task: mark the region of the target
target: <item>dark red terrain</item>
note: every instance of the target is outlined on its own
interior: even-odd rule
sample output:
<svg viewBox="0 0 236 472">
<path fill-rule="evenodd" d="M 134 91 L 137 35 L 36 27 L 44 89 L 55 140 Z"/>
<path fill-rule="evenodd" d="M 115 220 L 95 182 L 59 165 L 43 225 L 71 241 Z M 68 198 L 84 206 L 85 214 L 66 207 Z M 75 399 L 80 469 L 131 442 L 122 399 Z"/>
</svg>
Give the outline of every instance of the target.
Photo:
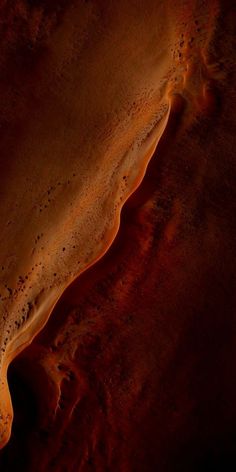
<svg viewBox="0 0 236 472">
<path fill-rule="evenodd" d="M 10 440 L 0 452 L 0 472 L 193 472 L 228 471 L 236 469 L 236 246 L 235 73 L 235 8 L 232 2 L 199 2 L 187 2 L 194 26 L 188 40 L 191 45 L 205 31 L 205 49 L 196 52 L 198 59 L 204 57 L 202 68 L 198 69 L 196 60 L 185 71 L 186 87 L 175 89 L 170 116 L 142 180 L 122 208 L 119 230 L 113 243 L 99 260 L 88 267 L 65 289 L 45 325 L 28 346 L 12 361 L 8 370 L 8 381 L 13 404 L 14 418 Z M 181 18 L 188 17 L 184 2 L 168 2 L 169 8 L 181 5 Z M 208 24 L 202 12 L 209 12 Z M 150 14 L 143 4 L 144 15 Z M 181 44 L 181 29 L 184 23 L 179 22 Z M 108 2 L 110 10 L 114 2 Z"/>
</svg>

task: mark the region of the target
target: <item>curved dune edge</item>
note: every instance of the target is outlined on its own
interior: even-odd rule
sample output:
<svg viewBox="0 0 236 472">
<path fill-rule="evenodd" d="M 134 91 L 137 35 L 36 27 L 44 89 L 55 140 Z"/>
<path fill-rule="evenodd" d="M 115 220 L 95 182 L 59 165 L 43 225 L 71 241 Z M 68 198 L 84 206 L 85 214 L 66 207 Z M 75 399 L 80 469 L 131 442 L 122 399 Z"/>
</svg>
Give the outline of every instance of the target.
<svg viewBox="0 0 236 472">
<path fill-rule="evenodd" d="M 27 345 L 28 345 L 37 333 L 33 333 L 33 330 L 39 332 L 46 323 L 55 304 L 68 285 L 64 285 L 57 288 L 58 291 L 55 295 L 55 300 L 48 303 L 47 309 L 44 313 L 45 318 L 43 319 L 32 321 L 32 326 L 30 324 L 31 320 L 29 320 L 17 338 L 13 336 L 13 341 L 8 343 L 7 348 L 7 353 L 3 360 L 2 369 L 2 391 L 0 391 L 0 397 L 5 405 L 3 406 L 1 422 L 3 426 L 2 443 L 4 445 L 9 437 L 12 419 L 12 407 L 7 384 L 7 368 L 12 359 Z M 199 97 L 195 92 L 196 84 L 193 80 L 192 90 L 187 94 L 188 104 L 191 108 L 191 100 L 193 99 L 194 105 L 200 112 L 204 111 L 205 103 L 209 109 L 212 107 L 211 91 L 209 94 L 208 92 L 210 88 L 203 86 L 203 95 Z M 116 213 L 117 219 L 109 234 L 109 241 L 107 241 L 107 234 L 105 249 L 101 251 L 99 256 L 91 262 L 86 265 L 80 272 L 80 274 L 85 270 L 86 270 L 105 254 L 115 237 L 118 232 L 121 206 L 119 206 Z M 148 157 L 145 160 L 145 165 L 141 170 L 140 178 L 135 181 L 132 192 L 132 194 L 140 183 L 145 173 L 146 167 L 148 162 L 151 158 L 156 146 L 152 144 L 152 138 L 151 140 L 150 148 L 147 152 Z M 185 86 L 195 74 L 194 67 L 190 64 L 184 77 L 183 85 Z M 196 70 L 201 72 L 201 64 L 198 68 L 197 58 L 195 66 L 196 66 Z M 40 303 L 45 303 L 45 308 L 47 304 L 47 299 L 43 300 L 43 295 Z M 180 101 L 178 97 L 176 101 L 178 107 Z M 78 272 L 74 272 L 74 277 L 77 277 Z M 169 107 L 169 114 L 173 111 Z M 28 329 L 31 326 L 31 331 L 29 334 Z M 179 65 L 183 68 L 183 63 Z M 72 279 L 67 283 L 71 283 Z M 182 87 L 180 84 L 180 91 Z M 171 105 L 173 108 L 173 103 Z"/>
<path fill-rule="evenodd" d="M 42 412 L 42 417 L 33 430 L 38 435 L 26 449 L 26 454 L 33 456 L 30 470 L 50 470 L 51 460 L 56 457 L 55 470 L 60 470 L 61 466 L 66 464 L 68 471 L 79 451 L 84 455 L 81 462 L 77 459 L 80 465 L 82 462 L 81 469 L 86 468 L 86 459 L 90 453 L 97 467 L 102 452 L 95 450 L 101 435 L 108 449 L 114 443 L 118 446 L 114 448 L 114 455 L 121 456 L 120 463 L 126 465 L 124 451 L 122 456 L 122 447 L 128 442 L 125 438 L 130 437 L 130 441 L 137 449 L 137 441 L 135 437 L 136 423 L 135 427 L 131 418 L 136 418 L 135 412 L 146 422 L 146 412 L 148 408 L 145 395 L 145 387 L 142 392 L 142 386 L 147 386 L 147 380 L 152 382 L 154 378 L 150 374 L 150 370 L 156 367 L 154 358 L 147 378 L 145 374 L 132 385 L 126 383 L 128 370 L 128 376 L 135 380 L 135 373 L 129 371 L 130 364 L 128 360 L 123 368 L 124 378 L 120 377 L 118 367 L 118 378 L 116 378 L 116 362 L 118 353 L 118 361 L 127 357 L 127 351 L 122 352 L 121 345 L 116 345 L 117 340 L 124 336 L 128 352 L 132 351 L 133 343 L 133 352 L 134 372 L 142 374 L 142 362 L 149 358 L 142 349 L 140 353 L 139 341 L 146 336 L 147 346 L 149 352 L 149 334 L 152 338 L 152 327 L 155 327 L 156 334 L 153 333 L 156 343 L 155 359 L 159 359 L 159 355 L 168 348 L 168 352 L 175 352 L 176 343 L 181 327 L 174 323 L 175 315 L 179 320 L 180 325 L 183 317 L 187 324 L 191 318 L 191 310 L 180 314 L 175 308 L 176 295 L 178 291 L 178 272 L 180 272 L 180 281 L 184 273 L 186 274 L 185 280 L 190 277 L 192 283 L 197 274 L 191 269 L 197 256 L 193 253 L 193 259 L 189 257 L 188 251 L 179 259 L 176 250 L 179 246 L 186 250 L 186 245 L 182 245 L 179 229 L 179 224 L 183 216 L 179 211 L 180 207 L 179 196 L 186 196 L 183 202 L 188 202 L 191 209 L 191 198 L 194 194 L 198 201 L 195 191 L 197 182 L 197 176 L 186 183 L 184 179 L 184 164 L 189 162 L 188 155 L 192 156 L 190 161 L 193 166 L 199 164 L 197 152 L 191 155 L 191 134 L 188 140 L 188 145 L 185 149 L 185 160 L 179 152 L 180 146 L 176 150 L 176 140 L 186 146 L 186 141 L 178 139 L 182 136 L 182 126 L 178 127 L 180 119 L 177 123 L 177 129 L 168 136 L 164 133 L 165 137 L 170 139 L 165 139 L 166 147 L 164 151 L 164 139 L 160 141 L 157 151 L 157 160 L 155 156 L 151 161 L 141 185 L 136 192 L 141 194 L 144 184 L 149 183 L 154 174 L 156 180 L 155 184 L 156 196 L 151 193 L 150 198 L 144 199 L 144 206 L 140 209 L 139 204 L 132 207 L 132 202 L 127 202 L 127 209 L 132 208 L 131 212 L 125 213 L 121 216 L 120 234 L 122 239 L 119 247 L 122 255 L 123 245 L 126 249 L 122 257 L 119 257 L 119 250 L 116 245 L 119 240 L 119 234 L 111 248 L 111 254 L 104 257 L 98 265 L 91 268 L 91 273 L 87 272 L 83 275 L 87 281 L 87 290 L 82 278 L 80 285 L 80 277 L 74 288 L 74 299 L 69 290 L 66 298 L 69 308 L 69 317 L 65 301 L 63 306 L 59 303 L 56 309 L 44 331 L 23 354 L 20 359 L 16 361 L 15 366 L 16 372 L 20 364 L 22 369 L 21 373 L 24 379 L 24 374 L 30 385 L 34 383 L 31 378 L 31 374 L 36 382 L 35 391 L 39 411 Z M 163 177 L 163 172 L 172 162 L 172 171 L 176 164 L 176 173 L 182 177 L 178 185 L 179 193 L 174 199 L 174 206 L 170 204 L 169 196 L 173 197 L 173 193 L 167 191 L 172 185 L 165 187 L 164 183 L 159 180 L 158 173 Z M 127 420 L 127 430 L 121 428 L 121 432 L 126 433 L 123 440 L 119 442 L 119 438 L 114 439 L 110 430 L 106 434 L 106 430 L 102 430 L 103 425 L 111 421 L 112 425 L 119 427 L 120 416 L 123 421 Z M 109 397 L 105 397 L 104 418 L 100 412 L 102 405 L 102 398 L 99 404 L 100 392 L 96 387 L 92 390 L 89 373 L 94 378 L 100 381 L 102 392 L 106 392 Z M 161 226 L 155 223 L 153 212 L 155 206 L 155 216 L 161 218 L 160 212 L 168 203 L 173 210 L 169 221 L 167 217 Z M 171 369 L 170 388 L 165 391 L 171 400 L 175 394 L 175 386 L 179 383 L 178 374 L 179 370 Z M 186 340 L 180 337 L 179 346 L 183 355 L 181 359 L 181 366 L 192 364 L 192 357 L 189 359 L 182 347 Z M 164 419 L 158 423 L 161 431 L 166 429 L 173 424 L 173 418 L 164 414 L 160 417 Z M 149 299 L 157 293 L 152 311 L 153 318 L 151 324 L 147 309 Z M 96 349 L 96 338 L 101 340 L 102 345 L 101 350 L 108 353 L 99 361 Z M 161 415 L 162 409 L 168 409 L 168 403 L 161 406 L 158 400 L 162 395 L 159 385 L 154 392 Z M 200 241 L 196 248 L 199 252 L 198 256 L 203 261 L 206 256 L 206 252 L 202 252 L 202 243 L 204 243 L 200 236 Z M 87 450 L 84 445 L 83 438 L 89 442 L 91 437 L 95 444 L 93 452 Z M 186 298 L 194 305 L 198 299 L 195 292 L 185 293 Z M 92 424 L 96 426 L 90 431 L 90 424 L 85 420 L 85 427 L 81 419 L 90 413 L 92 417 Z M 165 332 L 162 322 L 171 336 L 164 337 L 164 346 L 162 338 L 158 334 L 159 329 Z M 160 297 L 163 302 L 162 308 L 169 307 L 168 316 L 163 317 L 160 307 Z M 175 175 L 170 172 L 166 175 L 165 184 L 170 179 L 174 187 Z M 147 334 L 141 330 L 142 336 L 138 329 L 139 323 L 139 314 L 143 320 L 142 328 L 147 328 Z M 135 234 L 140 235 L 139 244 L 134 240 L 134 246 L 128 244 Z M 138 301 L 133 300 L 130 288 L 134 285 L 137 289 L 133 295 L 138 297 Z M 133 467 L 126 466 L 127 470 L 139 470 L 137 458 Z M 156 448 L 159 443 L 156 437 L 149 435 L 147 441 L 156 442 Z M 117 395 L 116 390 L 118 390 L 123 401 L 116 405 Z M 145 427 L 139 435 L 143 437 L 144 447 L 146 435 Z M 14 437 L 9 445 L 8 454 L 12 449 L 14 443 Z M 128 393 L 122 397 L 123 387 L 126 385 Z M 114 383 L 103 383 L 104 379 L 109 380 L 110 375 Z M 153 283 L 155 287 L 154 293 L 147 287 Z M 74 376 L 65 383 L 68 375 L 71 371 Z M 62 319 L 58 329 L 57 319 L 61 314 Z M 108 334 L 111 330 L 113 337 L 108 343 Z M 161 284 L 164 271 L 166 286 Z M 106 407 L 111 405 L 111 409 L 106 417 Z M 197 231 L 193 236 L 196 241 L 200 235 Z M 196 310 L 196 319 L 199 321 L 198 304 Z M 102 461 L 101 470 L 106 470 L 106 465 Z M 70 441 L 77 445 L 72 451 Z M 163 207 L 160 201 L 161 194 L 164 198 Z M 94 309 L 94 305 L 101 305 L 99 310 Z M 146 295 L 143 294 L 143 286 L 147 289 Z M 61 448 L 61 444 L 67 444 L 65 449 Z M 86 304 L 90 305 L 90 311 L 86 309 Z M 111 461 L 107 467 L 112 469 Z M 67 407 L 60 406 L 62 401 Z M 41 464 L 36 464 L 39 457 Z M 138 406 L 134 407 L 136 398 Z M 154 273 L 150 273 L 150 265 Z M 69 328 L 69 336 L 65 335 Z M 158 425 L 154 431 L 158 433 Z M 81 317 L 79 312 L 84 309 Z M 127 443 L 126 455 L 129 448 Z M 147 470 L 159 469 L 154 467 Z M 55 325 L 53 330 L 53 316 Z M 186 218 L 189 214 L 187 208 Z M 167 125 L 169 130 L 170 120 Z M 193 183 L 192 191 L 189 190 Z M 200 266 L 205 268 L 205 263 Z M 73 432 L 73 426 L 77 427 Z M 162 450 L 162 444 L 158 448 Z M 97 281 L 102 283 L 98 286 Z M 199 328 L 199 337 L 201 337 L 200 330 Z M 111 302 L 113 296 L 115 301 Z M 113 348 L 115 352 L 112 357 Z M 144 410 L 145 415 L 141 417 Z M 163 377 L 160 376 L 160 383 Z M 79 464 L 76 470 L 80 469 Z M 202 160 L 200 155 L 200 165 Z M 156 172 L 151 171 L 156 168 Z M 187 236 L 185 232 L 183 238 Z M 157 316 L 157 326 L 155 320 Z M 109 328 L 113 325 L 113 330 Z M 86 336 L 86 326 L 88 334 Z M 45 385 L 45 390 L 41 387 Z M 122 238 L 122 229 L 124 232 Z M 201 290 L 199 294 L 201 299 Z M 109 262 L 106 266 L 107 259 Z"/>
<path fill-rule="evenodd" d="M 47 322 L 53 309 L 63 293 L 70 284 L 85 271 L 86 271 L 104 256 L 112 244 L 118 232 L 120 224 L 120 216 L 122 208 L 125 203 L 140 185 L 144 177 L 148 165 L 157 147 L 160 140 L 164 133 L 173 114 L 179 113 L 182 108 L 184 102 L 182 98 L 178 93 L 169 97 L 169 107 L 167 113 L 149 134 L 144 144 L 144 153 L 145 157 L 142 160 L 142 166 L 137 177 L 133 183 L 133 186 L 123 201 L 121 206 L 117 209 L 116 218 L 112 230 L 106 237 L 107 242 L 103 250 L 96 259 L 91 262 L 72 280 L 66 286 L 61 289 L 59 294 L 52 295 L 52 301 L 47 299 L 41 309 L 41 314 L 33 317 L 30 325 L 26 325 L 24 330 L 20 332 L 18 337 L 12 340 L 7 349 L 1 372 L 1 389 L 0 393 L 1 403 L 1 423 L 2 427 L 0 443 L 0 448 L 4 447 L 9 440 L 11 433 L 11 429 L 13 418 L 13 411 L 9 389 L 7 381 L 7 370 L 10 363 L 24 348 L 28 346 L 45 325 Z"/>
</svg>

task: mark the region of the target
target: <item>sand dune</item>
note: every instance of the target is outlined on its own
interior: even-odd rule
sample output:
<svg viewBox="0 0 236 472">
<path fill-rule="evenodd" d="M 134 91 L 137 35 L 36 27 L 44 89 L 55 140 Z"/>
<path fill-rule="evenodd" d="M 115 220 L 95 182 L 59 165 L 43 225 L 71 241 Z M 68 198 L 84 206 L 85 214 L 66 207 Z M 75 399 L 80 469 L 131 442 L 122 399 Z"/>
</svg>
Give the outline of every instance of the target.
<svg viewBox="0 0 236 472">
<path fill-rule="evenodd" d="M 170 98 L 167 78 L 172 64 L 169 50 L 169 36 L 164 32 L 159 40 L 158 31 L 154 32 L 159 41 L 157 53 L 150 50 L 149 24 L 144 24 L 141 16 L 142 10 L 138 11 L 131 28 L 123 38 L 120 29 L 125 28 L 124 17 L 128 26 L 132 8 L 114 24 L 114 11 L 109 8 L 102 18 L 99 6 L 82 10 L 80 2 L 73 7 L 68 7 L 60 24 L 51 27 L 43 39 L 20 36 L 13 48 L 11 42 L 5 52 L 6 77 L 2 81 L 2 92 L 5 108 L 2 120 L 9 124 L 2 137 L 2 200 L 1 211 L 2 233 L 1 253 L 2 267 L 1 277 L 2 283 L 1 299 L 2 307 L 1 340 L 1 391 L 2 443 L 9 437 L 12 413 L 6 379 L 7 365 L 44 325 L 52 308 L 68 284 L 107 250 L 117 231 L 121 206 L 143 176 L 145 167 L 155 148 L 168 119 Z M 38 7 L 20 13 L 25 21 L 31 22 L 31 16 L 40 12 Z M 139 45 L 139 26 L 143 31 L 142 43 Z M 106 29 L 106 34 L 97 34 L 99 27 Z M 118 42 L 117 47 L 109 49 L 108 44 Z M 145 74 L 151 74 L 148 83 L 143 79 Z M 15 8 L 24 8 L 24 4 L 16 4 Z M 34 50 L 27 51 L 28 42 Z M 85 24 L 81 18 L 82 12 L 85 17 Z M 110 27 L 104 25 L 111 20 Z M 3 10 L 3 20 L 7 13 Z M 139 61 L 144 64 L 141 70 Z"/>
<path fill-rule="evenodd" d="M 198 401 L 183 389 L 197 354 L 204 363 L 197 334 L 196 351 L 192 351 L 186 332 L 192 335 L 197 313 L 202 319 L 226 302 L 229 318 L 233 324 L 233 307 L 226 296 L 227 287 L 235 287 L 232 264 L 235 254 L 233 247 L 235 196 L 233 189 L 232 133 L 226 125 L 233 93 L 230 83 L 231 21 L 227 3 L 213 2 L 125 2 L 59 2 L 59 7 L 49 2 L 28 3 L 24 0 L 4 4 L 0 11 L 3 20 L 0 91 L 2 102 L 1 127 L 1 274 L 1 354 L 0 421 L 1 447 L 10 439 L 13 412 L 7 380 L 7 367 L 23 349 L 32 342 L 15 363 L 21 375 L 35 384 L 40 414 L 36 429 L 47 432 L 48 448 L 40 435 L 22 446 L 32 471 L 63 470 L 143 470 L 167 470 L 168 441 L 172 444 L 183 423 Z M 191 361 L 183 360 L 182 381 L 178 390 L 172 366 L 183 341 Z M 229 38 L 222 43 L 222 17 L 227 24 Z M 215 299 L 207 278 L 213 279 L 218 294 Z M 133 424 L 134 416 L 140 429 L 144 423 L 145 433 L 137 433 Z M 157 422 L 163 422 L 163 433 L 152 419 L 152 410 Z M 178 403 L 171 413 L 165 402 Z M 163 394 L 158 394 L 162 381 L 167 387 Z M 219 329 L 223 329 L 222 319 L 217 315 Z M 172 399 L 169 388 L 177 389 Z M 40 449 L 40 464 L 35 452 Z M 9 461 L 7 454 L 1 460 Z"/>
</svg>

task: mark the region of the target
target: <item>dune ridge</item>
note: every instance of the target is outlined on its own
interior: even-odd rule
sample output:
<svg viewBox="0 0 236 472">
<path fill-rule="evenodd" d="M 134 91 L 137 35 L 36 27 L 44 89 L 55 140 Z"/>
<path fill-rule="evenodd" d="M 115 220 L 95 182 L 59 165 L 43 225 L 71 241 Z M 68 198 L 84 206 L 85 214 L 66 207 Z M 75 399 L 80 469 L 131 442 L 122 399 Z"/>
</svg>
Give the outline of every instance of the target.
<svg viewBox="0 0 236 472">
<path fill-rule="evenodd" d="M 0 407 L 1 447 L 9 440 L 13 413 L 7 382 L 8 363 L 35 337 L 45 324 L 53 308 L 67 286 L 105 254 L 117 234 L 121 208 L 143 179 L 148 164 L 168 123 L 169 115 L 186 107 L 182 123 L 182 133 L 198 116 L 212 112 L 215 101 L 213 77 L 218 73 L 208 67 L 206 52 L 213 20 L 217 14 L 217 2 L 213 2 L 198 14 L 199 2 L 180 3 L 178 14 L 172 12 L 172 2 L 158 5 L 151 1 L 128 5 L 125 1 L 118 7 L 111 2 L 105 10 L 99 2 L 86 6 L 76 1 L 61 11 L 61 15 L 55 23 L 48 13 L 48 31 L 45 26 L 39 35 L 44 3 L 33 11 L 36 22 L 26 38 L 20 29 L 14 32 L 10 19 L 8 33 L 3 44 L 1 94 L 3 101 L 1 157 L 2 187 L 2 204 L 0 215 L 2 226 L 1 255 L 2 259 L 1 286 L 1 376 Z M 32 12 L 23 1 L 15 3 L 15 9 L 9 11 L 9 17 L 19 15 L 21 22 L 31 25 Z M 184 37 L 181 31 L 188 24 Z M 9 162 L 4 158 L 10 153 Z"/>
</svg>

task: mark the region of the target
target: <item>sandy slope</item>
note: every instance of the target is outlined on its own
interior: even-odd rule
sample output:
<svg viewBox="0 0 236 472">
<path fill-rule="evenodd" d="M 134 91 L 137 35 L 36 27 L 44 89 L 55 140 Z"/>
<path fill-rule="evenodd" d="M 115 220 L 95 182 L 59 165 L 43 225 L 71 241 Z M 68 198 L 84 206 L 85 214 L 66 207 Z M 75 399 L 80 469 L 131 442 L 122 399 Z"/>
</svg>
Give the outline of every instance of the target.
<svg viewBox="0 0 236 472">
<path fill-rule="evenodd" d="M 19 46 L 12 34 L 4 46 L 2 93 L 4 104 L 1 166 L 2 170 L 2 293 L 2 375 L 1 408 L 2 445 L 9 438 L 12 412 L 6 379 L 7 366 L 24 344 L 29 343 L 45 323 L 53 306 L 68 284 L 106 251 L 118 230 L 120 208 L 142 179 L 147 163 L 155 150 L 155 155 L 140 188 L 127 204 L 117 242 L 103 259 L 84 273 L 64 295 L 41 334 L 16 362 L 16 369 L 34 392 L 39 415 L 26 431 L 33 432 L 32 440 L 21 443 L 25 470 L 125 470 L 175 470 L 173 464 L 183 444 L 190 445 L 186 457 L 186 470 L 194 470 L 194 442 L 199 440 L 203 452 L 214 439 L 213 417 L 218 413 L 221 426 L 218 435 L 231 431 L 227 424 L 227 415 L 234 417 L 234 408 L 229 391 L 230 380 L 235 391 L 228 359 L 233 359 L 235 231 L 235 170 L 233 158 L 233 121 L 229 115 L 233 101 L 231 11 L 226 2 L 219 10 L 217 2 L 168 2 L 164 5 L 149 2 L 121 2 L 119 8 L 111 1 L 105 8 L 102 2 L 76 3 L 61 11 L 57 23 L 50 12 L 44 13 L 50 21 L 40 23 L 43 14 L 43 1 L 32 9 L 19 2 L 16 14 L 31 27 Z M 218 383 L 216 362 L 229 367 Z M 34 52 L 26 53 L 26 44 L 31 33 Z M 18 435 L 8 448 L 17 451 Z M 9 457 L 7 451 L 1 458 L 9 468 Z M 228 39 L 221 40 L 224 30 L 228 30 Z M 37 18 L 37 28 L 31 25 L 32 17 Z M 228 405 L 222 407 L 220 395 Z M 200 424 L 206 432 L 200 436 Z M 215 391 L 218 399 L 212 400 Z"/>
</svg>

